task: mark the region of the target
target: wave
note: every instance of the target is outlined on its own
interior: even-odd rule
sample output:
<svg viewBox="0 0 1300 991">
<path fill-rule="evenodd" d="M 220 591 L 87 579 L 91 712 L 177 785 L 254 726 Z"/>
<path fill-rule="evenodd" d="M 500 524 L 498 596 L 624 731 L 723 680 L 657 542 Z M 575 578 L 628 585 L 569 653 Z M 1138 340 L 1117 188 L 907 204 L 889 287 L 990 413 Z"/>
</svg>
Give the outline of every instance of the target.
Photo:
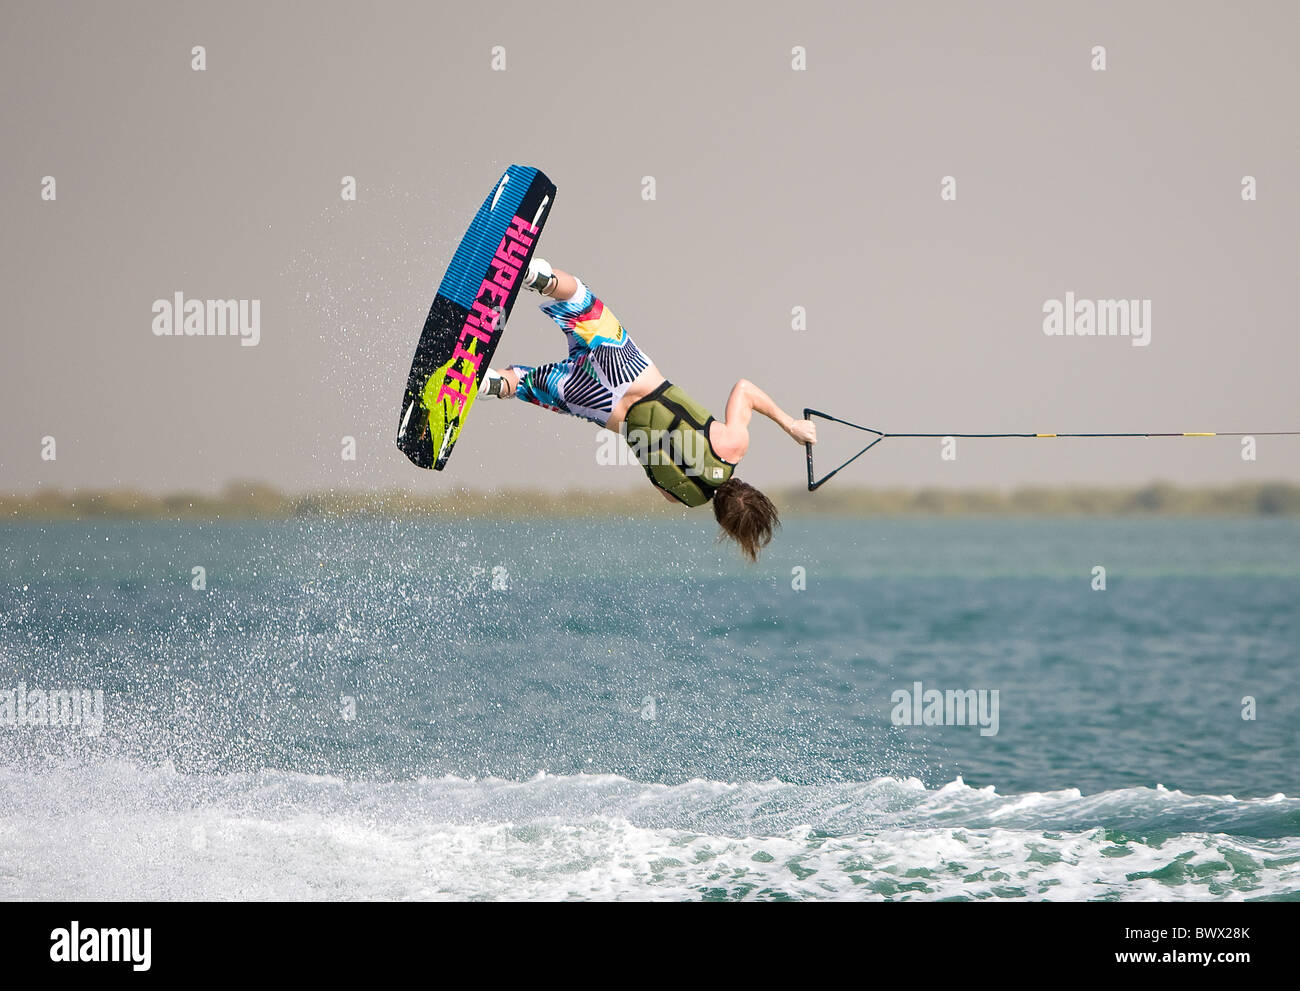
<svg viewBox="0 0 1300 991">
<path fill-rule="evenodd" d="M 1157 786 L 1083 795 L 1077 789 L 1005 795 L 956 780 L 934 789 L 913 778 L 811 785 L 694 780 L 672 785 L 639 783 L 616 775 L 537 776 L 523 781 L 446 777 L 375 783 L 276 771 L 223 775 L 182 775 L 169 766 L 147 769 L 119 763 L 39 770 L 0 769 L 0 896 L 39 899 L 880 899 L 1149 900 L 1290 898 L 1300 889 L 1300 801 L 1280 794 L 1265 798 L 1191 795 Z"/>
</svg>

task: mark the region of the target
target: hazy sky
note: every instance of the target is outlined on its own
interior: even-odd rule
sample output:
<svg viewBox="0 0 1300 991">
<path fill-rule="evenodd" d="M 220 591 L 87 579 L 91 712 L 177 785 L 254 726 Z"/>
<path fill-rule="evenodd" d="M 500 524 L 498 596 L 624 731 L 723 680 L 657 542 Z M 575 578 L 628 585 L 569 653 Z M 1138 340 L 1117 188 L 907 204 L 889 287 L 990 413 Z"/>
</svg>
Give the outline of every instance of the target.
<svg viewBox="0 0 1300 991">
<path fill-rule="evenodd" d="M 287 488 L 645 486 L 639 468 L 598 466 L 595 426 L 515 402 L 477 405 L 445 473 L 420 472 L 393 445 L 404 381 L 425 314 L 455 244 L 499 173 L 511 161 L 543 168 L 559 192 L 539 253 L 586 279 L 667 375 L 719 414 L 733 381 L 750 377 L 792 412 L 808 405 L 890 431 L 1257 430 L 1298 428 L 1300 199 L 1298 3 L 568 3 L 6 3 L 2 7 L 0 210 L 3 216 L 4 357 L 0 364 L 0 492 L 55 486 L 215 489 L 235 477 Z M 966 442 L 949 463 L 931 441 L 890 441 L 844 473 L 853 484 L 982 486 L 1300 480 L 1300 438 L 1261 438 L 1257 462 L 1243 462 L 1237 440 Z M 153 335 L 153 302 L 174 295 L 261 300 L 260 343 Z M 1066 296 L 1151 300 L 1151 340 L 1045 336 L 1043 305 Z M 759 422 L 741 477 L 760 485 L 799 485 L 804 454 L 772 425 Z M 521 297 L 495 362 L 538 363 L 564 355 L 559 332 Z M 358 201 L 340 199 L 342 177 L 356 176 Z M 824 427 L 828 459 L 848 441 Z M 356 437 L 357 461 L 341 460 L 342 437 Z M 1242 200 L 1242 177 L 1256 177 L 1257 200 Z M 42 177 L 55 177 L 57 200 L 42 200 Z M 205 46 L 206 70 L 191 69 L 193 46 Z M 57 460 L 41 460 L 44 436 L 55 437 Z M 956 200 L 940 198 L 943 177 L 956 179 Z M 795 306 L 806 308 L 807 329 L 791 329 Z M 493 46 L 504 46 L 506 70 L 493 71 Z M 1093 46 L 1105 46 L 1106 71 L 1094 70 Z M 792 68 L 794 46 L 806 49 L 806 70 Z M 642 199 L 644 176 L 654 176 L 656 199 Z"/>
</svg>

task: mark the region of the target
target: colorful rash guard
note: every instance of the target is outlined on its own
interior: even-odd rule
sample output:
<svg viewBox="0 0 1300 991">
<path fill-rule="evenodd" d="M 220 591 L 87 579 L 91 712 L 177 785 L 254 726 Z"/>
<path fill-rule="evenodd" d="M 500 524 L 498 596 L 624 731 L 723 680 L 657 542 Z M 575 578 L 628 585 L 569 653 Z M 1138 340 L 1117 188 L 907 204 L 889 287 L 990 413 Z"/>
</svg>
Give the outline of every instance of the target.
<svg viewBox="0 0 1300 991">
<path fill-rule="evenodd" d="M 577 293 L 569 300 L 543 302 L 540 308 L 557 323 L 567 337 L 569 355 L 566 359 L 538 366 L 511 365 L 521 375 L 515 394 L 520 399 L 549 409 L 583 418 L 604 426 L 629 386 L 651 363 L 609 309 L 579 279 Z"/>
</svg>

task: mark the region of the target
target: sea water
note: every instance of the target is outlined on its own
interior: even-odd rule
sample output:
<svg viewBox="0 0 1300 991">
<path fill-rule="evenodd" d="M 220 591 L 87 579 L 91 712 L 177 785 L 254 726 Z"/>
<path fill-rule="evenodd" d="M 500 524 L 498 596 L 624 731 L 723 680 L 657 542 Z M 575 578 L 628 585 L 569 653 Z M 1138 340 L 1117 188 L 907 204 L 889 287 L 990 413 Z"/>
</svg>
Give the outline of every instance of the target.
<svg viewBox="0 0 1300 991">
<path fill-rule="evenodd" d="M 14 899 L 1268 899 L 1300 895 L 1300 521 L 1285 519 L 790 519 L 756 568 L 715 542 L 711 521 L 698 513 L 679 520 L 390 520 L 326 517 L 250 523 L 89 522 L 0 525 L 0 897 Z M 920 707 L 927 694 L 982 693 L 987 718 Z"/>
</svg>

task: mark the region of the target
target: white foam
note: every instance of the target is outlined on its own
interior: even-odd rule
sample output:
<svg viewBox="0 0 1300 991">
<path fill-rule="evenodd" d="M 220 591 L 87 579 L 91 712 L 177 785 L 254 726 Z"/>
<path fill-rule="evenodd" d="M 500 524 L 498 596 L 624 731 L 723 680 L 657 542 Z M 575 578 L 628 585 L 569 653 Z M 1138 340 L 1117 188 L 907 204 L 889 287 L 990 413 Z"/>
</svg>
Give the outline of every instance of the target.
<svg viewBox="0 0 1300 991">
<path fill-rule="evenodd" d="M 527 780 L 428 778 L 383 784 L 273 772 L 219 776 L 183 776 L 170 767 L 142 770 L 123 764 L 29 772 L 0 769 L 0 897 L 43 899 L 748 899 L 1122 899 L 1155 900 L 1259 898 L 1294 891 L 1300 884 L 1300 837 L 1258 838 L 1194 826 L 1198 822 L 1283 823 L 1294 820 L 1294 798 L 1236 799 L 1141 788 L 1084 796 L 1075 789 L 1007 796 L 957 780 L 930 791 L 914 778 L 818 785 L 691 780 L 680 784 L 641 784 L 615 775 L 535 776 Z M 1161 823 L 1172 818 L 1192 824 L 1187 829 L 1142 828 L 1141 821 Z"/>
</svg>

